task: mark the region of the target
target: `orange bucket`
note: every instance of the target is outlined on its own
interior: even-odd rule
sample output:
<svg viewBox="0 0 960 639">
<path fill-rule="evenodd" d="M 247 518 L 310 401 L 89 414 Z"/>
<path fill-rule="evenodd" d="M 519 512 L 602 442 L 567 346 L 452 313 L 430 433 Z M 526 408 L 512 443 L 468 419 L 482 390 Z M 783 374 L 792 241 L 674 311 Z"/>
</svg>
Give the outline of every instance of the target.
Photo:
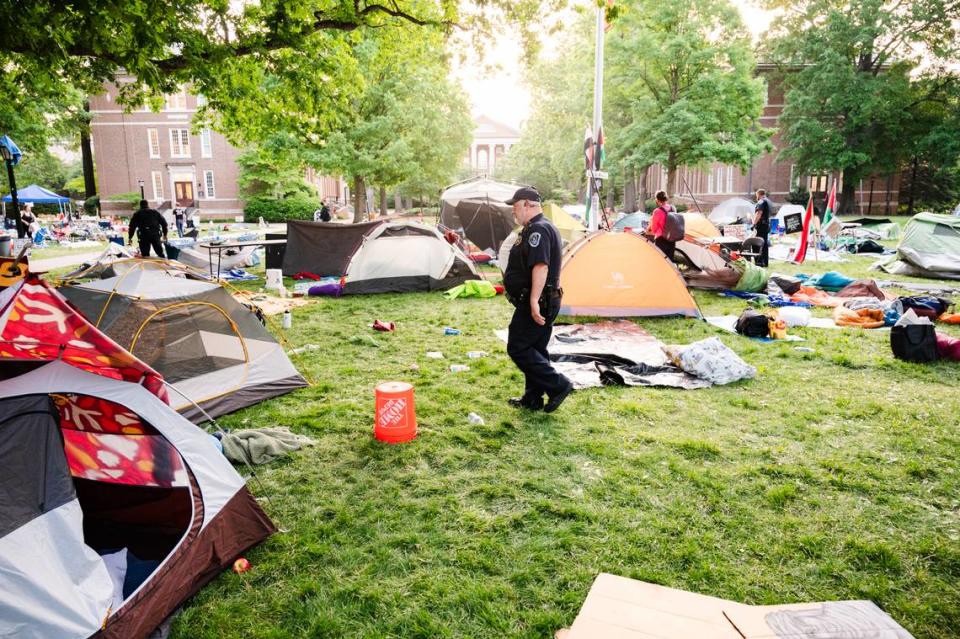
<svg viewBox="0 0 960 639">
<path fill-rule="evenodd" d="M 374 435 L 376 439 L 390 443 L 399 443 L 411 441 L 417 436 L 417 426 L 414 401 L 414 389 L 411 384 L 404 382 L 384 382 L 375 387 L 375 400 L 376 406 Z"/>
</svg>

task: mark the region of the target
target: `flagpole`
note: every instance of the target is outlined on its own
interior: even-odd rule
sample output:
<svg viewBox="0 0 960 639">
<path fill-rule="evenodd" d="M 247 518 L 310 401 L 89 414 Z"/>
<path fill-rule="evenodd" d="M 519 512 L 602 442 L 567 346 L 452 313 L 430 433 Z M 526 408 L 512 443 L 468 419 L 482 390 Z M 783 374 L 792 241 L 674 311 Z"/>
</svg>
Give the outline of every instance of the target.
<svg viewBox="0 0 960 639">
<path fill-rule="evenodd" d="M 605 3 L 597 5 L 596 16 L 595 64 L 593 117 L 593 131 L 596 144 L 599 137 L 602 121 L 603 75 L 604 57 Z M 599 193 L 601 184 L 599 180 L 591 176 L 588 180 L 588 189 L 591 198 L 591 203 L 588 228 L 591 232 L 597 230 L 600 216 L 600 202 Z M 594 155 L 600 151 L 596 149 Z"/>
</svg>

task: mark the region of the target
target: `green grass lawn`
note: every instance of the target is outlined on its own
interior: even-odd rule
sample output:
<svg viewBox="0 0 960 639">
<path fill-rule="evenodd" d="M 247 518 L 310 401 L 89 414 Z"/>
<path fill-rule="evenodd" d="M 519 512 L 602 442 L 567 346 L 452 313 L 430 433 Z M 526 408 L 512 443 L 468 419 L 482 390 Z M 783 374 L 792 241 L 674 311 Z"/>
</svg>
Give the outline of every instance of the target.
<svg viewBox="0 0 960 639">
<path fill-rule="evenodd" d="M 48 247 L 42 248 L 34 248 L 30 250 L 30 260 L 37 260 L 60 257 L 73 254 L 80 254 L 102 252 L 106 247 L 108 242 L 104 241 L 95 246 L 63 246 L 56 244 L 52 244 Z"/>
<path fill-rule="evenodd" d="M 315 439 L 317 445 L 259 469 L 249 486 L 282 531 L 247 554 L 254 568 L 242 576 L 227 571 L 192 599 L 174 625 L 178 639 L 227 638 L 513 637 L 545 638 L 573 621 L 595 576 L 603 571 L 754 604 L 843 599 L 872 599 L 919 638 L 956 637 L 960 623 L 960 392 L 960 364 L 912 365 L 893 359 L 885 331 L 795 329 L 807 342 L 765 344 L 721 332 L 696 320 L 650 319 L 638 323 L 667 343 L 687 343 L 716 334 L 759 371 L 757 380 L 701 390 L 606 388 L 576 392 L 553 416 L 511 409 L 505 400 L 521 391 L 522 379 L 492 331 L 506 326 L 511 311 L 505 299 L 447 301 L 438 293 L 320 299 L 295 312 L 289 342 L 321 346 L 294 360 L 315 385 L 221 419 L 226 428 L 288 426 Z M 415 383 L 420 436 L 410 444 L 387 446 L 372 438 L 374 385 L 389 379 Z M 699 291 L 695 294 L 705 314 L 739 313 L 744 303 Z M 805 264 L 806 273 L 832 269 L 863 276 L 874 258 L 859 258 L 844 264 Z M 376 318 L 398 322 L 396 333 L 374 333 L 368 325 Z M 449 373 L 450 363 L 470 363 L 469 373 Z M 467 360 L 468 350 L 488 351 L 487 359 Z M 485 417 L 485 426 L 468 423 L 469 411 Z M 442 335 L 446 325 L 462 329 L 460 338 Z M 379 347 L 350 341 L 372 335 Z M 446 360 L 426 359 L 429 350 L 441 350 Z"/>
</svg>

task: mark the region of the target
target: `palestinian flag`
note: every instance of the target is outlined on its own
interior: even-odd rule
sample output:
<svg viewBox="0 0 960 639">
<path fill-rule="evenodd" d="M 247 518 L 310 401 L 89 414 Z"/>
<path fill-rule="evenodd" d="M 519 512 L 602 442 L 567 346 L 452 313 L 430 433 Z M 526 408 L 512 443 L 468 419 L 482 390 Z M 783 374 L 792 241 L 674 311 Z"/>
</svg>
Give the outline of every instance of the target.
<svg viewBox="0 0 960 639">
<path fill-rule="evenodd" d="M 813 216 L 813 194 L 811 193 L 805 214 L 804 214 L 802 234 L 799 246 L 794 257 L 793 262 L 797 264 L 803 264 L 807 251 L 810 227 Z"/>
<path fill-rule="evenodd" d="M 593 133 L 591 128 L 588 124 L 585 131 L 584 147 L 585 161 L 585 169 L 589 171 L 593 169 L 595 148 L 594 145 Z"/>
<path fill-rule="evenodd" d="M 836 180 L 833 180 L 832 188 L 827 203 L 826 208 L 822 222 L 822 227 L 826 227 L 833 218 L 836 210 Z"/>
<path fill-rule="evenodd" d="M 595 170 L 600 170 L 605 160 L 605 147 L 604 149 L 605 140 L 603 132 L 602 125 L 599 126 L 597 136 L 596 147 L 596 151 L 594 155 L 595 166 Z"/>
</svg>

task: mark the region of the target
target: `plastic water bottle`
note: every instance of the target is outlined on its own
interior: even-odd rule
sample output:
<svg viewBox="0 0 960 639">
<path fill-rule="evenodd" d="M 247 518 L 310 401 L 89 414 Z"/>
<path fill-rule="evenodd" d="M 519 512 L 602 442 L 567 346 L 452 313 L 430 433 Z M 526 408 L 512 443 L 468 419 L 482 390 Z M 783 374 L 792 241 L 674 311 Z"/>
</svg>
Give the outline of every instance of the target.
<svg viewBox="0 0 960 639">
<path fill-rule="evenodd" d="M 468 371 L 471 368 L 467 365 L 459 364 L 454 364 L 450 366 L 450 371 L 455 373 Z"/>
<path fill-rule="evenodd" d="M 485 423 L 484 419 L 480 416 L 474 412 L 468 413 L 468 420 L 471 424 L 480 425 L 484 425 Z"/>
<path fill-rule="evenodd" d="M 285 329 L 290 329 L 292 326 L 292 314 L 290 310 L 286 310 L 283 314 L 282 323 L 282 327 Z"/>
<path fill-rule="evenodd" d="M 481 351 L 467 351 L 467 357 L 471 359 L 476 359 L 484 357 L 488 354 L 482 351 Z"/>
<path fill-rule="evenodd" d="M 458 329 L 450 327 L 445 327 L 444 330 L 444 334 L 447 335 L 453 335 L 453 336 L 462 334 L 460 333 L 462 332 Z"/>
</svg>

